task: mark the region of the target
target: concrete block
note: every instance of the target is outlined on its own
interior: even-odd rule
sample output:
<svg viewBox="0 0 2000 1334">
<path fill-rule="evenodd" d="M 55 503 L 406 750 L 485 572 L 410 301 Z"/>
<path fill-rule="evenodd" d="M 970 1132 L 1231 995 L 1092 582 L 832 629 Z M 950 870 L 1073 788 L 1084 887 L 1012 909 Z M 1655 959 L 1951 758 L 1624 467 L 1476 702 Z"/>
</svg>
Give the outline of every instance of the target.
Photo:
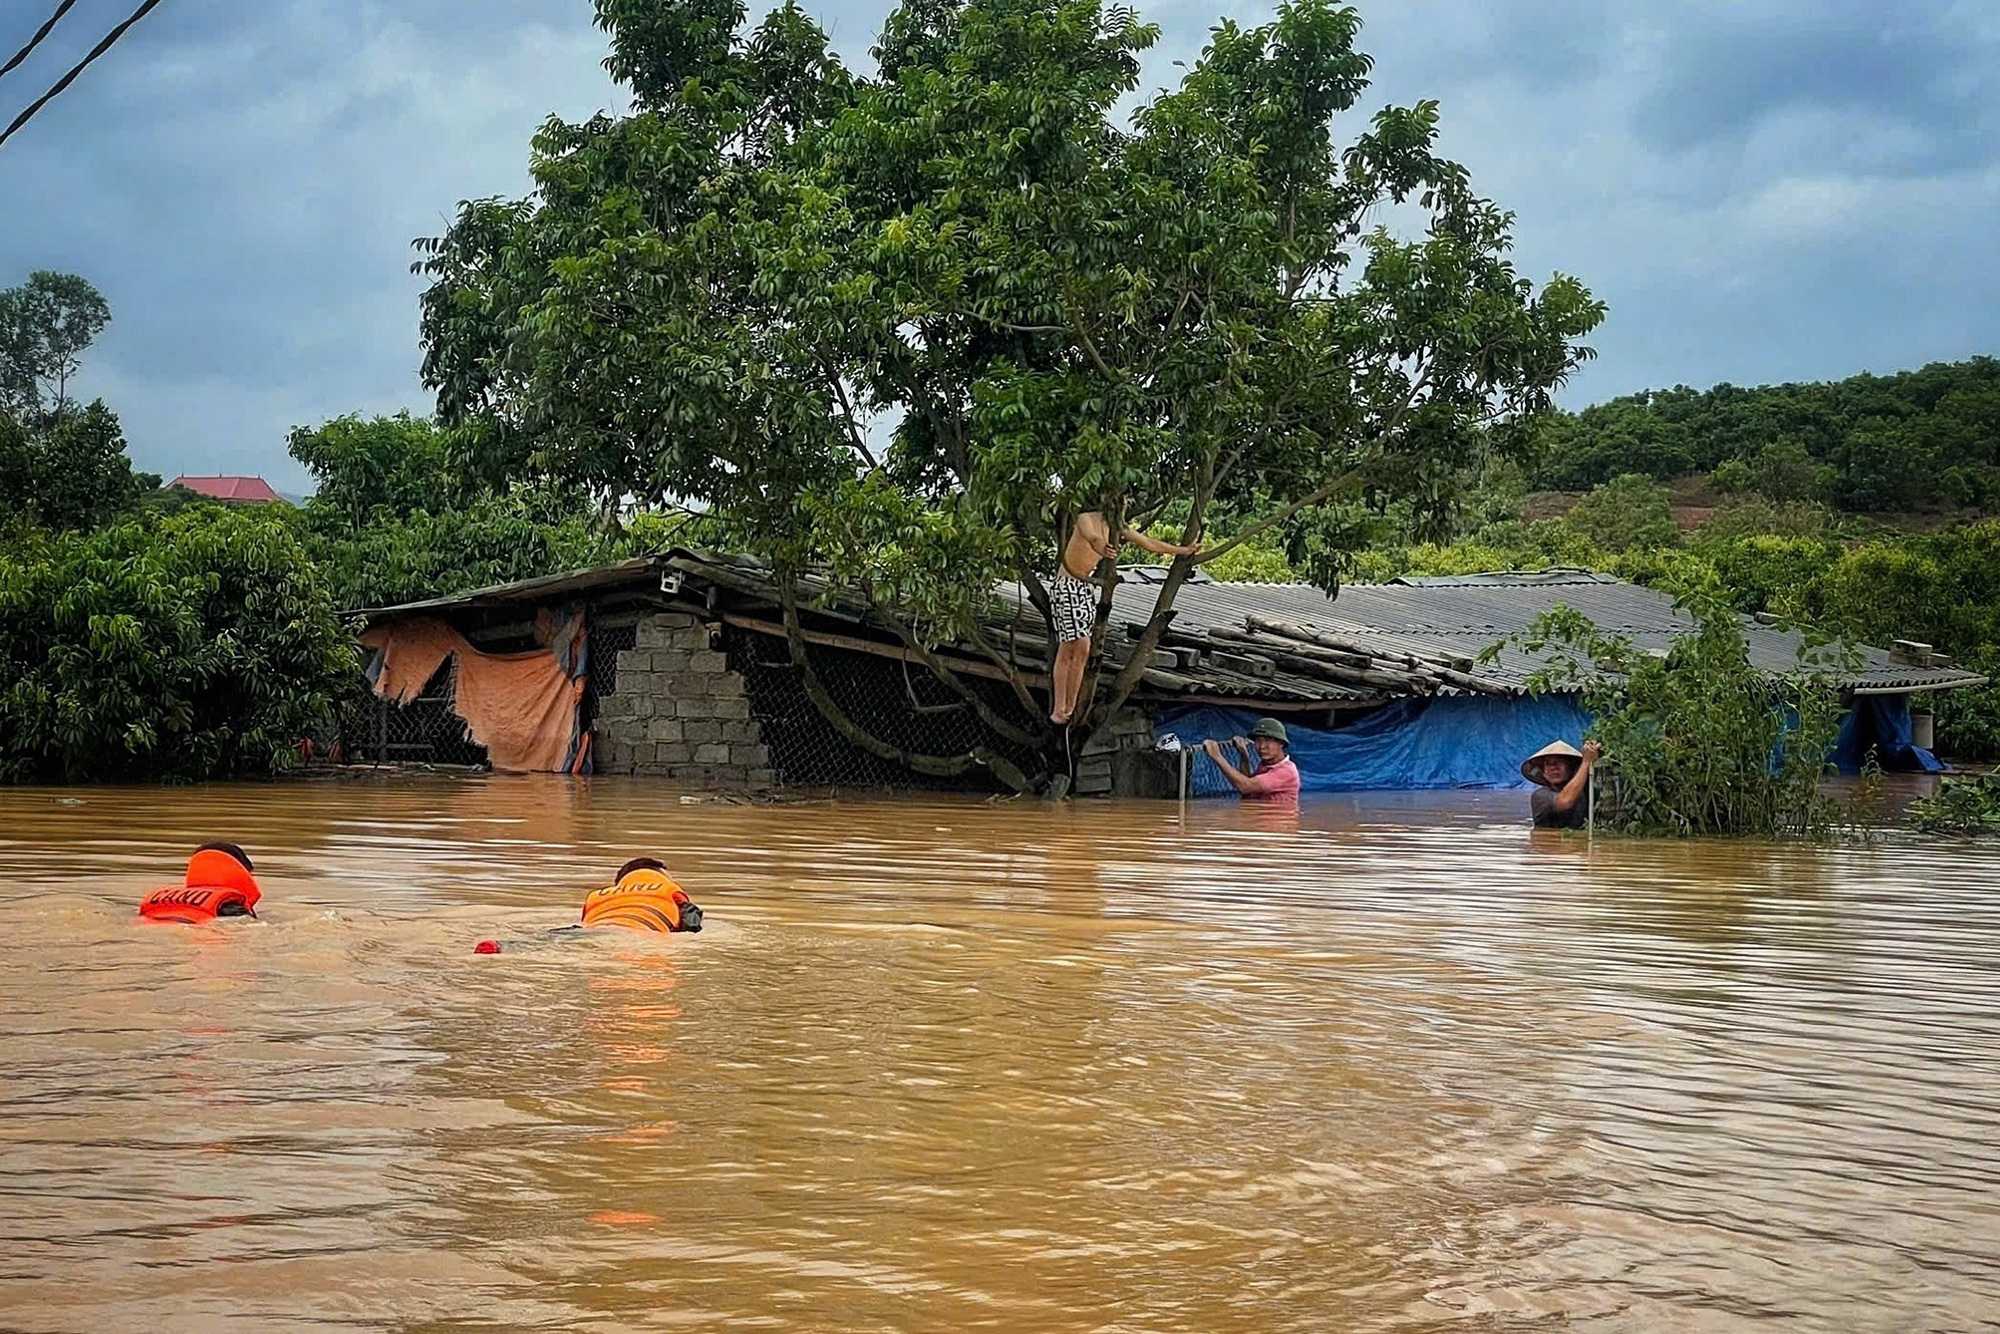
<svg viewBox="0 0 2000 1334">
<path fill-rule="evenodd" d="M 712 696 L 712 716 L 724 719 L 737 719 L 746 720 L 752 717 L 749 700 L 740 694 L 733 696 Z"/>
<path fill-rule="evenodd" d="M 755 787 L 773 787 L 778 786 L 779 780 L 776 771 L 771 768 L 753 768 L 746 771 L 745 780 L 747 785 Z"/>
<path fill-rule="evenodd" d="M 687 718 L 682 721 L 684 739 L 692 743 L 707 743 L 722 742 L 722 722 L 708 718 Z"/>
<path fill-rule="evenodd" d="M 760 740 L 759 731 L 756 723 L 749 720 L 724 719 L 720 721 L 720 739 L 729 742 L 754 742 Z"/>
<path fill-rule="evenodd" d="M 692 655 L 691 667 L 692 671 L 716 674 L 721 674 L 729 671 L 726 655 L 720 651 L 705 650 Z"/>
<path fill-rule="evenodd" d="M 646 739 L 655 742 L 672 742 L 684 740 L 684 723 L 679 718 L 654 718 L 648 721 L 645 731 Z"/>
<path fill-rule="evenodd" d="M 691 618 L 675 614 L 658 614 L 641 619 L 635 626 L 635 649 L 648 650 L 667 646 L 670 636 L 682 625 L 686 624 Z"/>
<path fill-rule="evenodd" d="M 685 629 L 677 630 L 671 637 L 671 647 L 685 651 L 709 651 L 711 647 L 711 633 L 704 627 L 697 624 Z"/>
<path fill-rule="evenodd" d="M 685 741 L 657 743 L 655 747 L 655 762 L 662 765 L 680 765 L 690 763 L 694 756 L 694 747 Z"/>
<path fill-rule="evenodd" d="M 768 766 L 769 760 L 768 750 L 764 745 L 753 742 L 737 742 L 730 745 L 730 756 L 732 763 L 751 768 Z"/>
<path fill-rule="evenodd" d="M 691 653 L 684 649 L 661 649 L 653 653 L 653 671 L 662 675 L 676 676 L 688 671 Z"/>
<path fill-rule="evenodd" d="M 729 745 L 719 742 L 696 745 L 694 756 L 697 763 L 712 764 L 728 764 L 731 760 L 731 753 Z"/>
<path fill-rule="evenodd" d="M 707 700 L 712 694 L 712 678 L 709 674 L 689 672 L 665 679 L 663 692 L 676 700 L 699 699 Z"/>
</svg>

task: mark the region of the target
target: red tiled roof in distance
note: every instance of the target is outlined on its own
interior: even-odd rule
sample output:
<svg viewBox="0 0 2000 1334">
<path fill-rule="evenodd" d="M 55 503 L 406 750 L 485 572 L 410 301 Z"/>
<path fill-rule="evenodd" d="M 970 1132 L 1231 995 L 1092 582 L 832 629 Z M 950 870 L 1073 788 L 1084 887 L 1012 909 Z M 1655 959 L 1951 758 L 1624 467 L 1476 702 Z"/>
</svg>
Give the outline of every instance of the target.
<svg viewBox="0 0 2000 1334">
<path fill-rule="evenodd" d="M 282 498 L 261 476 L 201 476 L 181 475 L 166 483 L 166 488 L 181 487 L 216 500 L 238 503 L 282 503 Z"/>
</svg>

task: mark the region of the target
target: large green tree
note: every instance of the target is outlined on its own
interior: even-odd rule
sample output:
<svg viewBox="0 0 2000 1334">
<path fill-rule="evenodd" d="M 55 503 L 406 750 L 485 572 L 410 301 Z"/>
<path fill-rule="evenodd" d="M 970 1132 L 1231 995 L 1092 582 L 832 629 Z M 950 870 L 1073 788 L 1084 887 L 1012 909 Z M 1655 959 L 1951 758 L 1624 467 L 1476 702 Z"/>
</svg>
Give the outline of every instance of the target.
<svg viewBox="0 0 2000 1334">
<path fill-rule="evenodd" d="M 1386 109 L 1344 140 L 1334 130 L 1367 86 L 1356 12 L 1323 0 L 1300 0 L 1259 29 L 1224 23 L 1179 86 L 1122 115 L 1155 32 L 1126 9 L 1087 0 L 913 0 L 887 16 L 871 75 L 846 72 L 803 12 L 787 4 L 749 32 L 731 0 L 598 0 L 614 73 L 632 86 L 632 115 L 546 125 L 534 142 L 534 196 L 473 203 L 423 251 L 425 372 L 468 471 L 563 480 L 651 501 L 687 497 L 707 506 L 787 576 L 815 565 L 924 655 L 940 636 L 970 634 L 996 580 L 1018 579 L 1039 608 L 1064 517 L 1089 508 L 1139 522 L 1172 510 L 1188 538 L 1250 496 L 1263 517 L 1209 545 L 1210 560 L 1278 525 L 1322 523 L 1357 494 L 1443 498 L 1443 479 L 1547 406 L 1603 310 L 1576 281 L 1559 276 L 1537 291 L 1509 262 L 1511 216 L 1475 192 L 1464 169 L 1438 155 L 1436 104 Z M 1093 694 L 1100 722 L 1132 691 L 1195 559 L 1176 559 L 1123 671 Z M 991 652 L 1014 681 L 1015 713 L 975 704 L 1001 734 L 1033 741 L 1042 711 L 1012 658 Z M 795 632 L 792 652 L 823 711 L 859 744 L 890 754 L 831 705 Z M 892 755 L 922 770 L 956 773 L 991 757 Z"/>
<path fill-rule="evenodd" d="M 68 406 L 28 422 L 0 408 L 0 515 L 55 529 L 86 528 L 107 521 L 159 486 L 158 475 L 133 472 L 118 418 L 98 399 L 83 407 Z"/>
<path fill-rule="evenodd" d="M 118 419 L 101 400 L 80 407 L 69 395 L 69 382 L 81 365 L 81 356 L 110 318 L 103 296 L 83 277 L 37 270 L 22 285 L 0 291 L 0 520 L 72 530 L 97 524 L 130 507 L 141 494 L 159 486 L 158 476 L 133 473 Z"/>
<path fill-rule="evenodd" d="M 33 271 L 24 284 L 0 291 L 0 408 L 31 420 L 69 406 L 68 383 L 80 367 L 81 355 L 111 318 L 108 304 L 94 286 L 79 276 L 46 270 Z"/>
<path fill-rule="evenodd" d="M 159 522 L 128 521 L 90 533 L 31 534 L 0 549 L 0 782 L 190 780 L 275 773 L 295 762 L 297 743 L 330 721 L 334 701 L 352 689 L 358 666 L 349 630 L 339 623 L 324 585 L 281 515 L 199 507 Z"/>
<path fill-rule="evenodd" d="M 288 452 L 312 474 L 316 484 L 313 504 L 329 509 L 355 527 L 364 524 L 379 510 L 392 517 L 404 517 L 416 510 L 438 510 L 460 496 L 460 490 L 446 460 L 444 445 L 430 421 L 404 413 L 366 418 L 353 414 L 329 420 L 317 427 L 296 426 L 288 436 Z"/>
</svg>

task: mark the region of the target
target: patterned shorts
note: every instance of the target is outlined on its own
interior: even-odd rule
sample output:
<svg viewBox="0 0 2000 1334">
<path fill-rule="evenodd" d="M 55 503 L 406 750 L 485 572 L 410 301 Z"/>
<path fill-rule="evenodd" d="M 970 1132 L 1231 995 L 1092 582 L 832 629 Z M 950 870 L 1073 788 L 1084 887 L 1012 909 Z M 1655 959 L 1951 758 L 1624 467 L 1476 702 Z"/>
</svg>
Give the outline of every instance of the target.
<svg viewBox="0 0 2000 1334">
<path fill-rule="evenodd" d="M 1076 578 L 1064 569 L 1058 569 L 1049 589 L 1055 631 L 1060 642 L 1069 642 L 1090 637 L 1095 624 L 1099 590 L 1092 583 Z"/>
</svg>

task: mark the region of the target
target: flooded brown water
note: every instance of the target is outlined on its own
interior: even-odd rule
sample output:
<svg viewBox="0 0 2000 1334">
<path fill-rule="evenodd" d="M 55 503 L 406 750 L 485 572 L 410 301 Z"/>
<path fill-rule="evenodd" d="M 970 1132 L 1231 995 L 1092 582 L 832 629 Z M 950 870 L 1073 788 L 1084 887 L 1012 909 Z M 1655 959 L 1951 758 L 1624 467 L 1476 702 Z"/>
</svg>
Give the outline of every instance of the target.
<svg viewBox="0 0 2000 1334">
<path fill-rule="evenodd" d="M 2000 853 L 1906 845 L 1864 850 L 1562 841 L 1521 827 L 1522 796 L 1325 801 L 1292 818 L 1228 804 L 1048 806 L 907 798 L 770 808 L 683 801 L 666 786 L 618 780 L 392 778 L 181 790 L 0 790 L 0 880 L 13 956 L 0 977 L 0 1327 L 12 1330 L 632 1329 L 1357 1330 L 1970 1330 L 2000 1320 Z M 609 931 L 565 945 L 477 958 L 479 937 L 526 938 L 574 919 L 581 896 L 634 851 L 660 850 L 708 913 L 703 934 L 662 939 Z M 140 925 L 132 906 L 206 836 L 249 846 L 266 892 L 263 922 L 201 928 Z"/>
</svg>

